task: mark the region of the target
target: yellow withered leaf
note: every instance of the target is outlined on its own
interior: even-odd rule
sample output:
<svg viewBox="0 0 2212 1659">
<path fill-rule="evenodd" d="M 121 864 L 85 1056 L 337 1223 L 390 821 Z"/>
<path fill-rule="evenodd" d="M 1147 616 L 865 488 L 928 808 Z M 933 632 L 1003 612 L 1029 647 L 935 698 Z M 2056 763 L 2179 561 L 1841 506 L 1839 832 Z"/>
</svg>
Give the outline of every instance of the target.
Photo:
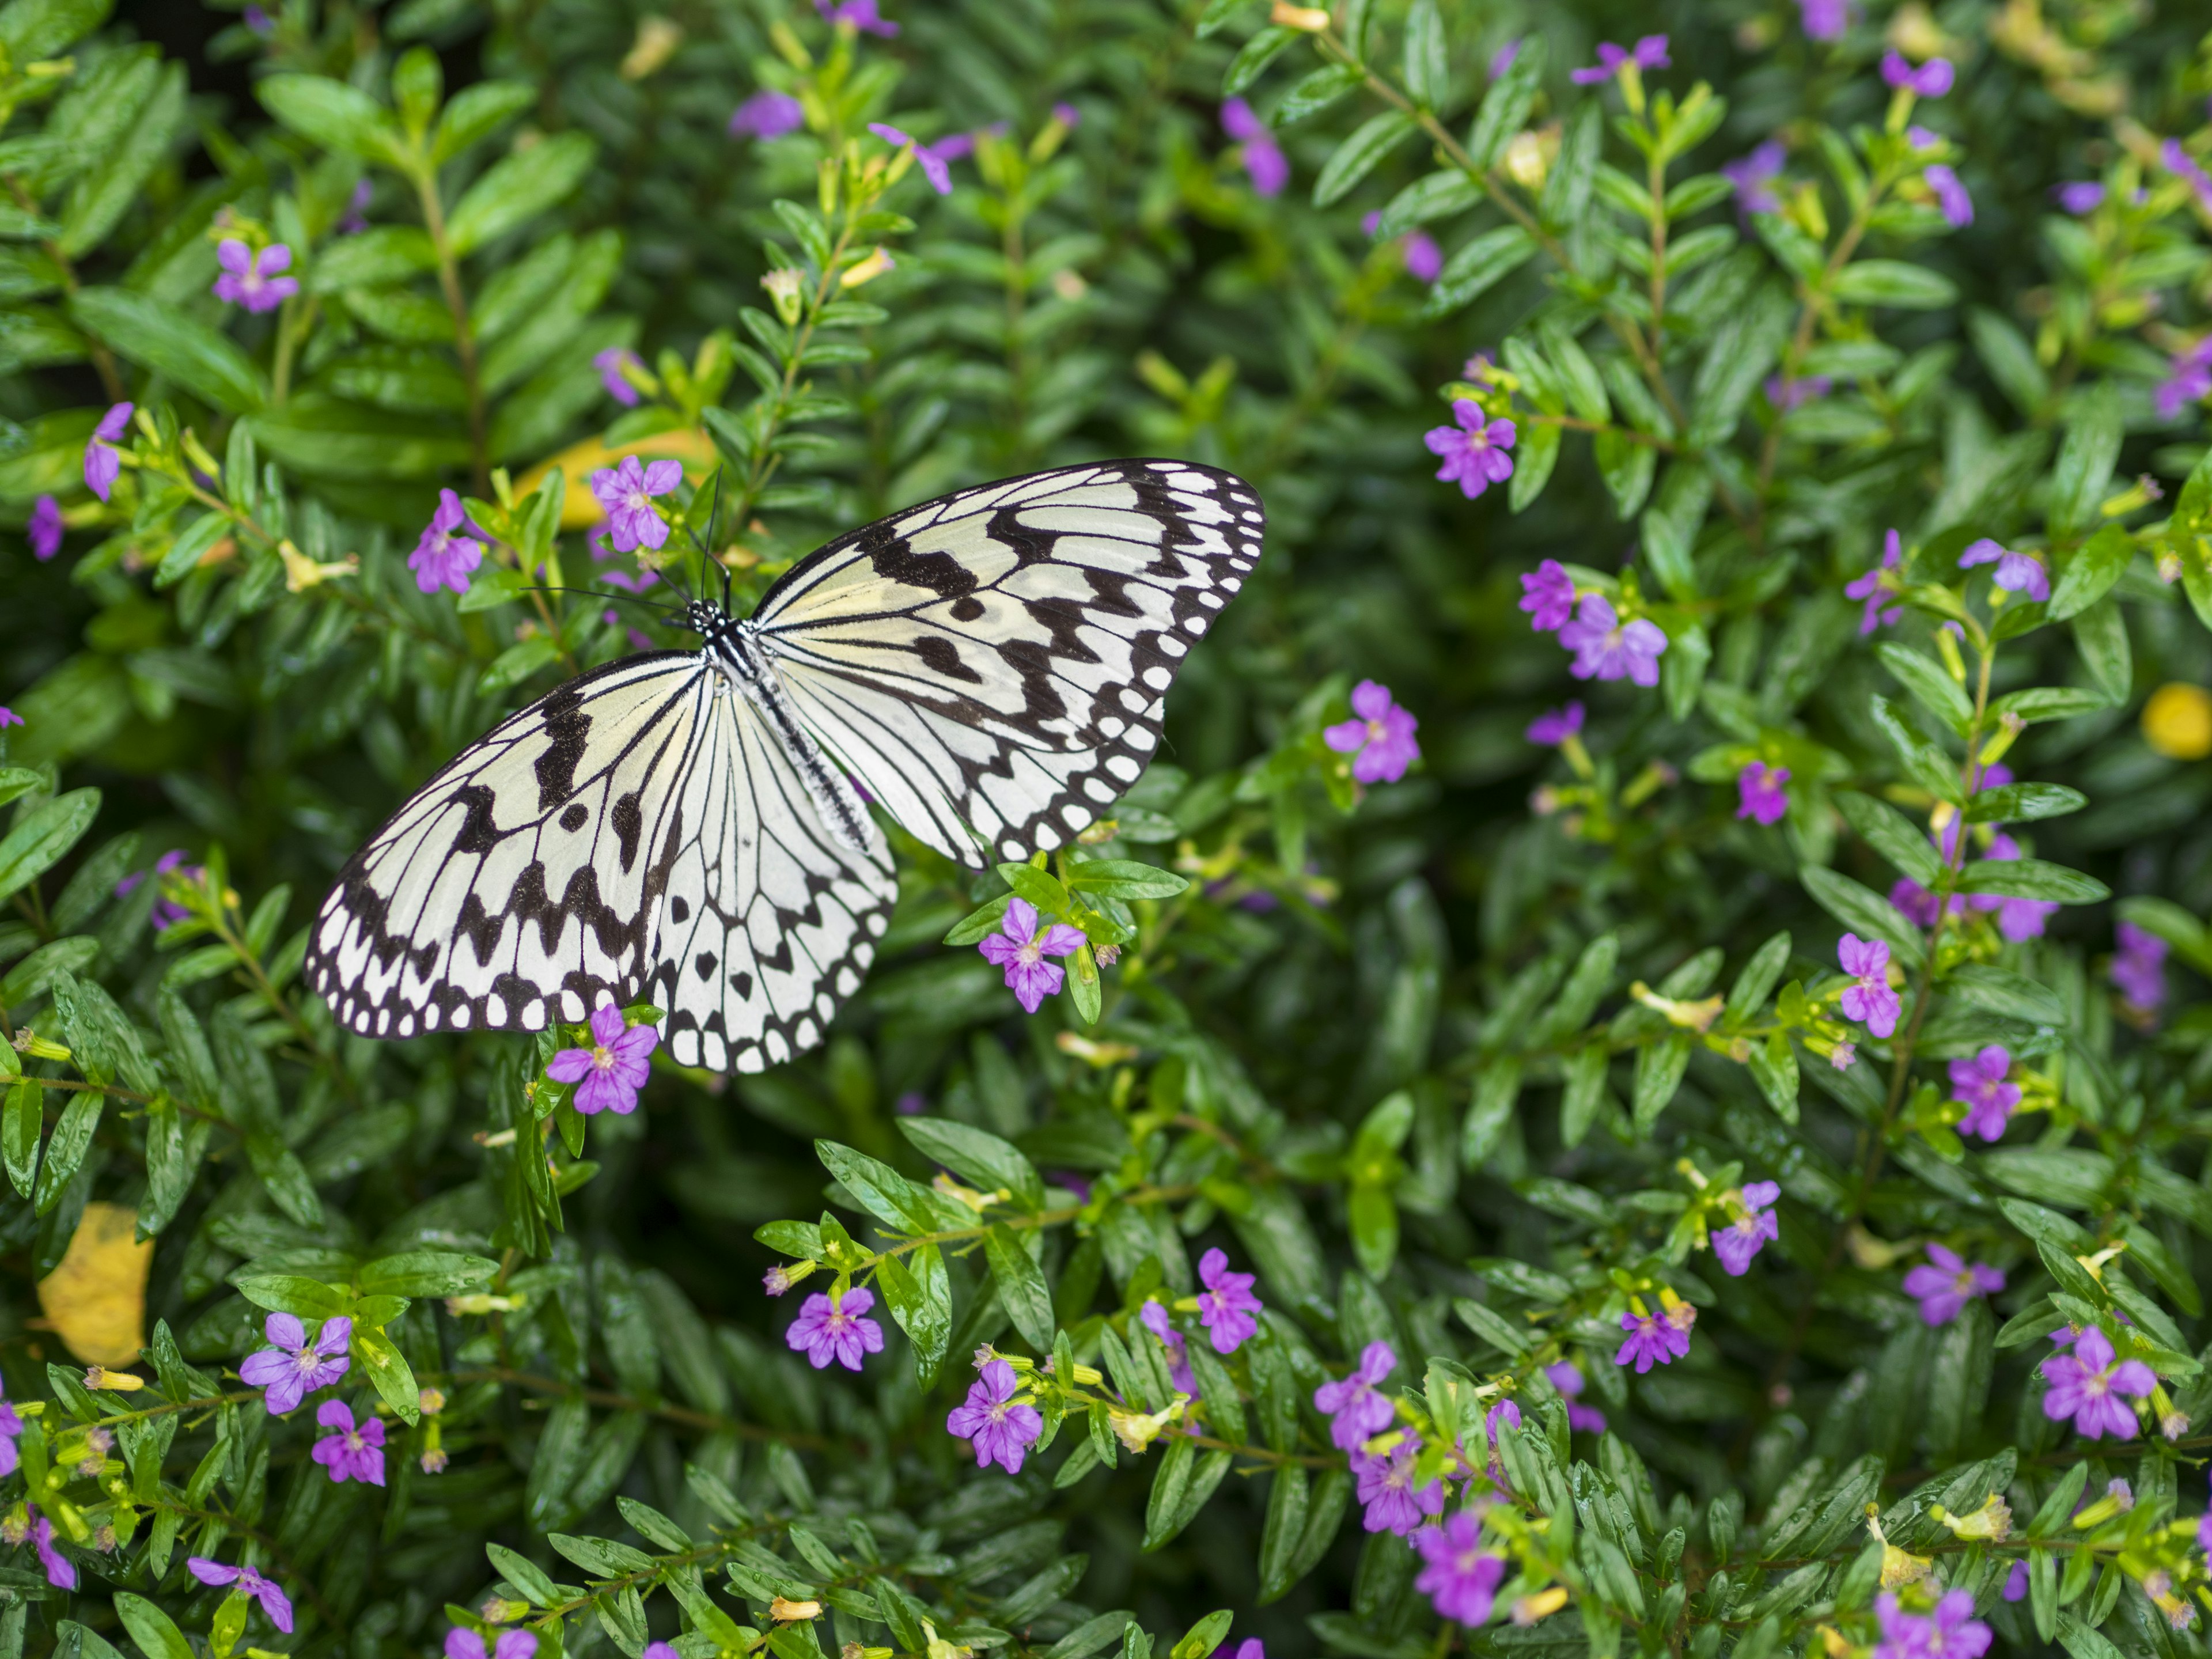
<svg viewBox="0 0 2212 1659">
<path fill-rule="evenodd" d="M 72 1356 L 82 1363 L 114 1367 L 135 1363 L 143 1346 L 145 1290 L 154 1245 L 135 1240 L 136 1211 L 112 1203 L 88 1202 L 62 1261 L 37 1287 L 41 1310 Z"/>
</svg>

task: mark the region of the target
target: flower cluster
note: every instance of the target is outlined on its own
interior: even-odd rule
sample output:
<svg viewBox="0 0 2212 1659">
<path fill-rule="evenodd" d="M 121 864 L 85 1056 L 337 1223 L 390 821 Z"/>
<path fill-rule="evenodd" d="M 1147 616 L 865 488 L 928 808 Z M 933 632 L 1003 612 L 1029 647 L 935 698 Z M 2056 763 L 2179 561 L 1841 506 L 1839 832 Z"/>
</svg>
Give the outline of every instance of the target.
<svg viewBox="0 0 2212 1659">
<path fill-rule="evenodd" d="M 1520 577 L 1524 593 L 1518 607 L 1529 613 L 1534 631 L 1556 633 L 1560 644 L 1574 654 L 1569 672 L 1579 679 L 1617 680 L 1625 678 L 1646 688 L 1658 684 L 1660 656 L 1668 648 L 1668 637 L 1657 624 L 1643 617 L 1623 621 L 1612 599 L 1595 591 L 1579 592 L 1573 579 L 1557 561 L 1546 559 L 1534 572 Z"/>
</svg>

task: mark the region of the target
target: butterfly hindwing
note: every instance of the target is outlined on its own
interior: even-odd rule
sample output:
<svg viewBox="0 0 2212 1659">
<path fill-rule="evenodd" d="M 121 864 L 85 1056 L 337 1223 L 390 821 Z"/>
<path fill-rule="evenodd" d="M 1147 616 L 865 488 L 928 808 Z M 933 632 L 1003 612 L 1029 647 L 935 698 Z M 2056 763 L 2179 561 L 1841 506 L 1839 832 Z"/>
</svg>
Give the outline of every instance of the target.
<svg viewBox="0 0 2212 1659">
<path fill-rule="evenodd" d="M 1062 845 L 1089 825 L 1139 775 L 1158 743 L 1163 697 L 1185 656 L 1247 577 L 1259 556 L 1265 517 L 1255 492 L 1233 476 L 1187 462 L 1115 461 L 1058 470 L 968 490 L 900 513 L 832 543 L 790 571 L 765 598 L 753 617 L 801 719 L 877 801 L 920 840 L 973 866 Z"/>
</svg>

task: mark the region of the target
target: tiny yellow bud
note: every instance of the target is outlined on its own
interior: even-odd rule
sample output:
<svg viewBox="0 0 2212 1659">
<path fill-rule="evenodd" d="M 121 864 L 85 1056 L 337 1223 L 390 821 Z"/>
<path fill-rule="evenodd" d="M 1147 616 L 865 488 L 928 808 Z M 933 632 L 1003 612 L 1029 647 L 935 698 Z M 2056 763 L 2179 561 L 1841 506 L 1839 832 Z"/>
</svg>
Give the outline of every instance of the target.
<svg viewBox="0 0 2212 1659">
<path fill-rule="evenodd" d="M 2147 702 L 2141 718 L 2141 727 L 2145 741 L 2155 752 L 2172 759 L 2188 761 L 2201 759 L 2212 753 L 2212 695 L 2202 687 L 2179 681 L 2162 685 Z"/>
<path fill-rule="evenodd" d="M 87 1370 L 84 1383 L 88 1389 L 129 1393 L 142 1390 L 146 1385 L 145 1379 L 133 1373 L 115 1370 L 94 1364 Z"/>
<path fill-rule="evenodd" d="M 779 1595 L 772 1600 L 770 1610 L 772 1619 L 778 1623 L 788 1623 L 809 1621 L 819 1617 L 823 1610 L 821 1602 L 811 1600 L 793 1601 Z"/>
<path fill-rule="evenodd" d="M 1310 33 L 1325 33 L 1330 25 L 1330 16 L 1325 9 L 1316 7 L 1303 7 L 1288 3 L 1288 0 L 1275 0 L 1271 14 L 1271 22 L 1275 25 Z"/>
<path fill-rule="evenodd" d="M 620 64 L 618 72 L 622 79 L 635 82 L 646 78 L 665 65 L 685 37 L 682 26 L 665 17 L 650 15 L 641 19 L 633 46 Z"/>
<path fill-rule="evenodd" d="M 1930 1509 L 1930 1515 L 1960 1539 L 2001 1540 L 2008 1535 L 2013 1518 L 2008 1505 L 2000 1495 L 1991 1492 L 1980 1508 L 1964 1516 L 1947 1513 L 1940 1504 Z"/>
<path fill-rule="evenodd" d="M 1568 1592 L 1564 1586 L 1554 1585 L 1546 1590 L 1519 1599 L 1513 1606 L 1511 1615 L 1514 1624 L 1523 1626 L 1534 1624 L 1558 1611 L 1568 1602 Z"/>
<path fill-rule="evenodd" d="M 1525 131 L 1516 135 L 1508 144 L 1504 159 L 1504 171 L 1515 182 L 1533 193 L 1542 187 L 1559 144 L 1559 135 L 1554 129 Z"/>
</svg>

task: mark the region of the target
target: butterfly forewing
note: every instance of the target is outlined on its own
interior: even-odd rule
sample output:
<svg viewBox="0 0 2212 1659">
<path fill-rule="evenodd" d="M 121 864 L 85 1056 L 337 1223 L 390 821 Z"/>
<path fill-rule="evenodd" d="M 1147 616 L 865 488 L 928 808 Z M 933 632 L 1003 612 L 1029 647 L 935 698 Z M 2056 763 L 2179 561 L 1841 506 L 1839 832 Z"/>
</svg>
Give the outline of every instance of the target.
<svg viewBox="0 0 2212 1659">
<path fill-rule="evenodd" d="M 830 544 L 791 573 L 766 598 L 754 617 L 801 719 L 902 826 L 937 849 L 975 866 L 1062 845 L 1089 825 L 1138 777 L 1158 743 L 1163 697 L 1185 656 L 1243 583 L 1258 557 L 1265 518 L 1255 493 L 1233 476 L 1181 461 L 1123 461 L 1069 468 L 968 490 L 890 517 Z"/>
</svg>

